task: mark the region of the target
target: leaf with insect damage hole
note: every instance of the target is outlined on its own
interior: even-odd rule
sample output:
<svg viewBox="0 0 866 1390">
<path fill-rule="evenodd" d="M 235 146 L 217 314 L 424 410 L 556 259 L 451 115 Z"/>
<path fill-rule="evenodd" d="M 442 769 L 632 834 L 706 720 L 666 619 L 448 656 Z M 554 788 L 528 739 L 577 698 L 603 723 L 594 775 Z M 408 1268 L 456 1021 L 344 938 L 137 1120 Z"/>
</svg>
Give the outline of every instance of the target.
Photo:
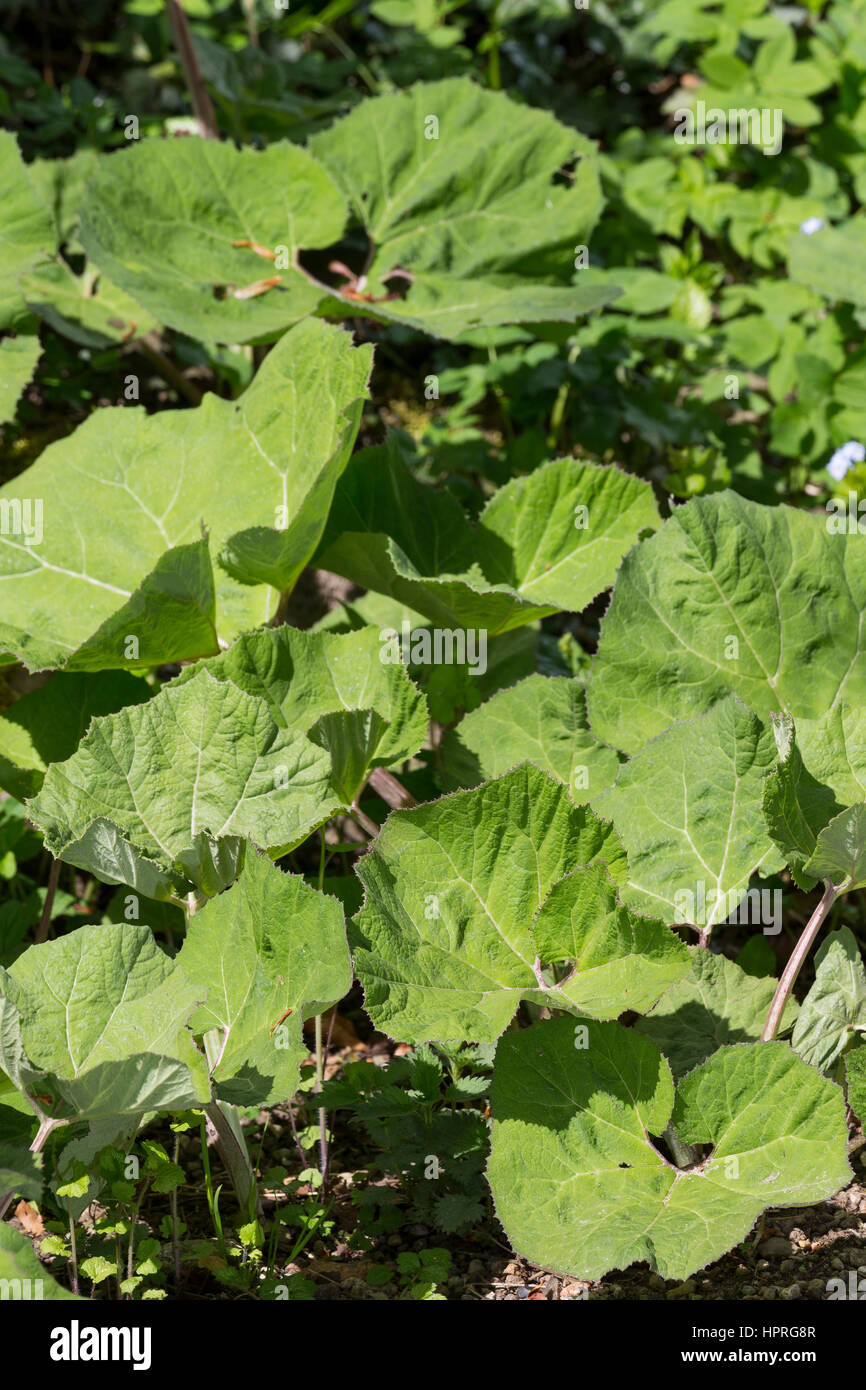
<svg viewBox="0 0 866 1390">
<path fill-rule="evenodd" d="M 365 889 L 365 904 L 349 928 L 356 972 L 365 989 L 366 1007 L 376 1026 L 392 1036 L 416 1043 L 428 1040 L 490 1042 L 508 1025 L 521 998 L 573 1007 L 566 994 L 540 974 L 532 923 L 555 883 L 578 866 L 605 861 L 614 877 L 622 870 L 622 852 L 615 835 L 585 807 L 574 807 L 563 785 L 528 763 L 472 791 L 459 792 L 411 810 L 393 812 L 356 870 Z"/>
<path fill-rule="evenodd" d="M 498 1215 L 517 1252 L 537 1263 L 590 1281 L 644 1259 L 665 1278 L 684 1278 L 743 1240 L 764 1208 L 807 1205 L 830 1196 L 851 1179 L 846 1156 L 847 1130 L 842 1092 L 780 1042 L 724 1047 L 680 1082 L 676 1095 L 669 1067 L 650 1039 L 614 1023 L 558 1018 L 503 1037 L 497 1047 L 491 1103 L 494 1119 L 488 1175 Z M 664 1133 L 670 1121 L 683 1144 L 712 1146 L 711 1152 L 689 1170 L 677 1169 L 663 1157 L 651 1138 Z"/>
<path fill-rule="evenodd" d="M 317 308 L 324 291 L 298 268 L 297 255 L 302 248 L 326 247 L 340 238 L 346 215 L 346 201 L 329 174 L 308 152 L 288 142 L 277 142 L 265 150 L 237 149 L 232 143 L 200 139 L 138 141 L 132 148 L 101 157 L 87 191 L 81 217 L 81 241 L 90 260 L 163 323 L 205 342 L 242 343 L 270 341 Z"/>
<path fill-rule="evenodd" d="M 672 922 L 687 922 L 707 930 L 723 921 L 746 899 L 749 879 L 757 869 L 766 874 L 781 866 L 781 857 L 769 838 L 761 811 L 762 780 L 776 763 L 777 751 L 771 731 L 734 697 L 728 697 L 700 718 L 673 724 L 620 768 L 615 784 L 592 801 L 600 816 L 613 821 L 627 851 L 629 871 L 620 891 L 624 903 Z"/>
<path fill-rule="evenodd" d="M 824 518 L 784 506 L 766 507 L 726 490 L 677 507 L 655 535 L 627 555 L 619 570 L 588 687 L 589 720 L 596 737 L 626 752 L 635 752 L 675 720 L 696 716 L 733 692 L 763 719 L 779 711 L 815 720 L 837 705 L 866 703 L 866 650 L 861 648 L 861 629 L 866 606 L 866 536 L 830 534 Z"/>
<path fill-rule="evenodd" d="M 514 629 L 560 609 L 580 610 L 613 581 L 619 561 L 643 531 L 658 525 L 658 514 L 650 485 L 616 469 L 569 459 L 557 460 L 503 486 L 489 501 L 475 527 L 451 495 L 422 484 L 412 475 L 399 438 L 393 435 L 383 448 L 362 451 L 353 458 L 338 486 L 317 562 L 365 587 L 387 595 L 448 628 L 482 630 L 492 635 Z"/>
<path fill-rule="evenodd" d="M 0 1063 L 22 1093 L 34 1098 L 36 1112 L 54 1118 L 90 1120 L 164 1109 L 183 1109 L 208 1099 L 207 1070 L 186 1025 L 201 996 L 157 944 L 149 928 L 126 923 L 85 926 L 61 938 L 28 948 L 7 971 L 0 972 Z"/>
<path fill-rule="evenodd" d="M 27 804 L 31 817 L 43 830 L 52 853 L 111 882 L 131 882 L 129 872 L 151 871 L 156 881 L 144 878 L 139 885 L 145 896 L 161 898 L 195 888 L 208 894 L 221 890 L 237 873 L 239 837 L 249 836 L 272 853 L 293 847 L 338 809 L 338 799 L 330 788 L 328 757 L 295 729 L 279 728 L 267 702 L 200 669 L 188 681 L 164 688 L 147 703 L 96 719 L 75 753 L 64 762 L 52 764 L 37 796 Z"/>
<path fill-rule="evenodd" d="M 412 325 L 444 339 L 476 326 L 551 320 L 571 321 L 617 296 L 615 287 L 574 284 L 575 245 L 586 244 L 603 206 L 594 145 L 546 112 L 515 103 L 503 93 L 484 90 L 460 76 L 369 99 L 309 141 L 312 152 L 329 171 L 348 200 L 352 216 L 369 238 L 371 257 L 361 293 L 374 303 L 344 293 L 326 306 Z M 562 180 L 560 170 L 578 160 L 574 176 Z"/>
<path fill-rule="evenodd" d="M 243 572 L 244 584 L 211 563 L 243 528 L 279 526 L 282 570 L 271 577 L 290 586 L 318 543 L 335 481 L 351 450 L 370 371 L 371 349 L 354 347 L 347 332 L 310 320 L 285 336 L 268 355 L 247 391 L 233 402 L 208 394 L 198 408 L 149 414 L 134 405 L 96 411 L 71 435 L 48 446 L 34 465 L 0 489 L 0 577 L 3 594 L 0 648 L 15 652 L 32 669 L 61 666 L 89 670 L 157 664 L 216 653 L 219 643 L 272 618 L 279 597 L 255 575 Z"/>
<path fill-rule="evenodd" d="M 338 1001 L 352 986 L 352 973 L 342 907 L 336 899 L 317 892 L 297 876 L 284 873 L 265 856 L 251 847 L 240 879 L 232 888 L 206 904 L 192 920 L 177 962 L 206 1002 L 194 1013 L 190 1024 L 196 1034 L 217 1030 L 213 1053 L 219 1058 L 211 1072 L 217 1097 L 241 1105 L 275 1104 L 292 1096 L 297 1087 L 299 1065 L 307 1057 L 301 1023 Z"/>
</svg>

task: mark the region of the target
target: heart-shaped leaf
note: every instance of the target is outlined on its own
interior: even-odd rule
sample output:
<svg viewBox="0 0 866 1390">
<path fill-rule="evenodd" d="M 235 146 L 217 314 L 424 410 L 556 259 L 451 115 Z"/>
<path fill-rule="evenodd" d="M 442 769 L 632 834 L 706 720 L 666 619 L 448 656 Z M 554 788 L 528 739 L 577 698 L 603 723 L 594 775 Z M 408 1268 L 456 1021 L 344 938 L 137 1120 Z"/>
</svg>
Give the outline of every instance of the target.
<svg viewBox="0 0 866 1390">
<path fill-rule="evenodd" d="M 494 1126 L 488 1174 L 499 1217 L 518 1252 L 537 1263 L 589 1280 L 642 1259 L 666 1278 L 684 1278 L 743 1240 L 766 1206 L 800 1206 L 827 1198 L 851 1179 L 846 1156 L 847 1129 L 841 1090 L 808 1066 L 782 1041 L 724 1047 L 680 1082 L 676 1096 L 668 1065 L 650 1040 L 613 1022 L 576 1023 L 563 1017 L 502 1038 L 497 1048 L 492 1095 Z M 710 1153 L 689 1170 L 675 1169 L 649 1138 L 663 1134 L 671 1121 L 682 1143 L 713 1146 Z"/>
</svg>

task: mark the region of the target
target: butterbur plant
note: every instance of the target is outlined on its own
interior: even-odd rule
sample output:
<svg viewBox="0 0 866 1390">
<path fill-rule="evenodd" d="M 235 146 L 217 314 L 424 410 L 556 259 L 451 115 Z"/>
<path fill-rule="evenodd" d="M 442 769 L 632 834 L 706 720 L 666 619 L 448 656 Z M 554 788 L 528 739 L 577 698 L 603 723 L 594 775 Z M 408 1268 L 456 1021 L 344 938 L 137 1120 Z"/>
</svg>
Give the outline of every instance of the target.
<svg viewBox="0 0 866 1390">
<path fill-rule="evenodd" d="M 388 3 L 242 10 L 173 15 L 178 71 L 158 16 L 125 9 L 133 74 L 106 106 L 83 72 L 105 73 L 102 29 L 58 88 L 11 50 L 0 58 L 21 106 L 0 136 L 0 1113 L 0 1209 L 0 1280 L 42 1280 L 51 1298 L 182 1298 L 194 1276 L 228 1297 L 305 1300 L 340 1287 L 332 1266 L 357 1257 L 356 1296 L 438 1301 L 469 1287 L 462 1256 L 500 1223 L 517 1255 L 586 1284 L 637 1263 L 680 1281 L 744 1243 L 767 1211 L 821 1204 L 850 1183 L 849 1157 L 866 1117 L 866 645 L 866 525 L 856 492 L 866 430 L 863 348 L 862 122 L 853 3 L 792 11 L 699 4 L 684 30 L 677 7 L 525 6 Z M 676 141 L 673 112 L 692 103 L 778 112 L 774 141 Z M 196 119 L 177 125 L 182 72 Z M 619 96 L 601 121 L 595 96 L 606 81 Z M 116 115 L 139 86 L 146 111 Z M 47 1238 L 38 1263 L 23 1219 Z"/>
</svg>

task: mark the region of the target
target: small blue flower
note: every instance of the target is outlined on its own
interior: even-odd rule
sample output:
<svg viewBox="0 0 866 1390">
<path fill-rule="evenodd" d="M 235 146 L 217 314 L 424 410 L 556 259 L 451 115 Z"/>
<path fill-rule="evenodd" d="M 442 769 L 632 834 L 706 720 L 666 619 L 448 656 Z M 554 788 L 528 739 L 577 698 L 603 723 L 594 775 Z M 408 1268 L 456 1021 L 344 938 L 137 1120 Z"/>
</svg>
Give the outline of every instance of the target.
<svg viewBox="0 0 866 1390">
<path fill-rule="evenodd" d="M 866 459 L 866 446 L 856 441 L 848 441 L 837 449 L 833 454 L 827 466 L 827 471 L 834 480 L 841 481 L 852 467 Z"/>
<path fill-rule="evenodd" d="M 800 231 L 807 235 L 811 235 L 823 229 L 826 225 L 824 220 L 816 216 L 812 216 L 804 220 L 800 225 Z"/>
</svg>

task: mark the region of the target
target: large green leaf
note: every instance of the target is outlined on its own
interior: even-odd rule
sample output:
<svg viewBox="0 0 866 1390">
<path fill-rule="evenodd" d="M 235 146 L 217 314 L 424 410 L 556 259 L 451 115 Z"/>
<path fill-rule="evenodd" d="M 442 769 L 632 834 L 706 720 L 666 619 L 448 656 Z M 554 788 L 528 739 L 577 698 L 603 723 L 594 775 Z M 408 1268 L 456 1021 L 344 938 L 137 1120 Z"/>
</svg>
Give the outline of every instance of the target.
<svg viewBox="0 0 866 1390">
<path fill-rule="evenodd" d="M 846 1156 L 847 1130 L 842 1092 L 780 1042 L 724 1047 L 680 1083 L 676 1099 L 670 1070 L 651 1040 L 612 1022 L 582 1024 L 562 1018 L 502 1037 L 497 1049 L 492 1095 L 494 1126 L 488 1175 L 499 1216 L 517 1251 L 534 1262 L 590 1280 L 641 1259 L 667 1278 L 684 1278 L 743 1240 L 765 1207 L 801 1206 L 827 1198 L 851 1179 Z M 677 1170 L 653 1145 L 650 1136 L 663 1134 L 671 1120 L 684 1144 L 713 1144 L 712 1153 L 689 1170 Z"/>
<path fill-rule="evenodd" d="M 792 1037 L 792 1046 L 805 1061 L 829 1074 L 841 1054 L 866 1031 L 866 970 L 856 938 L 846 926 L 826 936 L 815 958 L 815 979 L 803 1003 Z"/>
<path fill-rule="evenodd" d="M 848 1053 L 846 1057 L 846 1073 L 848 1085 L 848 1100 L 851 1107 L 862 1123 L 866 1123 L 863 1119 L 866 1114 L 866 1045 L 862 1045 Z"/>
<path fill-rule="evenodd" d="M 689 922 L 706 930 L 725 920 L 743 902 L 752 873 L 781 867 L 781 858 L 769 838 L 761 811 L 762 782 L 778 756 L 772 733 L 734 697 L 726 698 L 699 719 L 675 723 L 620 768 L 615 785 L 592 800 L 598 814 L 613 821 L 628 856 L 628 876 L 620 891 L 624 901 L 642 911 L 651 912 L 670 922 Z"/>
<path fill-rule="evenodd" d="M 779 753 L 779 766 L 766 778 L 762 793 L 763 809 L 770 837 L 783 855 L 798 886 L 805 891 L 811 891 L 817 880 L 805 872 L 804 867 L 815 851 L 818 835 L 836 813 L 841 809 L 830 788 L 814 777 L 804 764 L 791 717 L 787 715 L 773 716 L 773 727 Z M 837 725 L 842 712 L 837 708 L 832 717 L 833 724 Z M 813 728 L 819 721 L 811 721 Z"/>
<path fill-rule="evenodd" d="M 866 702 L 866 653 L 860 646 L 861 623 L 866 606 L 866 536 L 829 533 L 824 519 L 783 506 L 765 507 L 730 492 L 722 492 L 678 506 L 656 535 L 631 552 L 620 567 L 611 605 L 605 618 L 588 691 L 589 720 L 597 738 L 632 753 L 676 719 L 699 715 L 732 691 L 762 718 L 780 710 L 815 720 L 842 702 L 857 706 Z"/>
<path fill-rule="evenodd" d="M 362 451 L 351 462 L 338 487 L 317 563 L 403 603 L 439 623 L 500 634 L 560 609 L 580 610 L 613 581 L 619 561 L 642 532 L 658 525 L 658 516 L 650 485 L 614 469 L 570 459 L 558 460 L 504 486 L 490 499 L 475 528 L 449 493 L 435 491 L 414 479 L 395 436 L 385 448 Z"/>
<path fill-rule="evenodd" d="M 236 855 L 219 848 L 247 835 L 271 851 L 292 847 L 340 806 L 330 787 L 328 758 L 295 729 L 279 728 L 267 701 L 199 669 L 189 681 L 166 687 L 149 702 L 95 720 L 75 753 L 64 762 L 53 764 L 29 810 L 55 855 L 89 870 L 105 881 L 126 883 L 157 899 L 195 887 L 209 895 L 230 883 L 237 873 Z"/>
<path fill-rule="evenodd" d="M 41 785 L 49 764 L 63 760 L 71 755 L 86 732 L 93 717 L 114 712 L 126 706 L 142 703 L 153 693 L 145 681 L 127 673 L 110 671 L 97 675 L 86 673 L 58 673 L 41 686 L 23 696 L 0 715 L 0 786 L 19 799 L 33 796 Z"/>
<path fill-rule="evenodd" d="M 584 687 L 579 679 L 549 678 L 536 673 L 512 687 L 500 691 L 446 733 L 441 743 L 443 785 L 448 789 L 474 786 L 527 759 L 566 784 L 575 803 L 587 802 L 613 782 L 620 764 L 616 752 L 597 742 L 588 728 Z"/>
<path fill-rule="evenodd" d="M 675 1076 L 688 1072 L 723 1045 L 759 1041 L 777 983 L 774 977 L 756 977 L 746 974 L 737 963 L 708 949 L 689 947 L 691 966 L 688 975 L 674 985 L 645 1016 L 636 1020 L 634 1027 L 652 1039 L 668 1061 Z M 792 998 L 788 1000 L 780 1027 L 783 1031 L 792 1024 L 798 1013 L 798 1003 Z"/>
<path fill-rule="evenodd" d="M 50 1274 L 35 1253 L 29 1238 L 6 1223 L 0 1223 L 0 1280 L 5 1288 L 4 1299 L 29 1302 L 34 1299 L 54 1301 L 86 1301 L 79 1296 L 61 1286 Z"/>
<path fill-rule="evenodd" d="M 239 1105 L 274 1104 L 292 1096 L 297 1086 L 299 1064 L 308 1054 L 302 1035 L 302 1017 L 309 1017 L 340 999 L 352 986 L 352 973 L 342 908 L 337 899 L 317 892 L 298 877 L 282 873 L 266 856 L 254 851 L 247 854 L 243 875 L 232 888 L 206 904 L 192 922 L 177 962 L 205 1002 L 192 1017 L 191 1026 L 197 1034 L 217 1029 L 216 1055 L 219 1059 L 212 1072 L 216 1096 Z"/>
<path fill-rule="evenodd" d="M 384 650 L 380 630 L 371 626 L 344 635 L 302 631 L 286 626 L 241 636 L 226 653 L 204 664 L 217 679 L 230 681 L 244 691 L 267 702 L 277 725 L 307 734 L 315 744 L 328 750 L 335 787 L 339 788 L 340 799 L 349 804 L 374 767 L 396 767 L 416 754 L 425 742 L 428 726 L 426 703 L 401 664 L 382 661 Z M 180 675 L 177 686 L 195 676 L 198 666 Z"/>
<path fill-rule="evenodd" d="M 824 227 L 809 235 L 801 232 L 791 237 L 788 249 L 788 265 L 791 279 L 821 293 L 830 299 L 866 306 L 866 237 L 861 218 L 842 227 Z"/>
<path fill-rule="evenodd" d="M 804 866 L 804 873 L 815 881 L 823 880 L 846 892 L 866 886 L 866 802 L 861 802 L 839 813 L 818 833 L 814 851 Z"/>
<path fill-rule="evenodd" d="M 572 285 L 575 246 L 586 243 L 601 211 L 602 200 L 593 145 L 545 112 L 516 104 L 502 93 L 486 91 L 464 78 L 454 78 L 366 100 L 328 130 L 314 136 L 309 145 L 346 195 L 353 217 L 369 237 L 371 256 L 361 292 L 372 296 L 371 314 L 412 324 L 446 339 L 474 326 L 528 321 L 571 320 L 615 296 L 608 287 Z M 573 180 L 555 177 L 578 156 L 579 162 Z"/>
<path fill-rule="evenodd" d="M 48 208 L 42 200 L 22 160 L 13 134 L 2 130 L 0 134 L 0 195 L 2 199 L 3 214 L 0 229 L 0 330 L 19 330 L 32 320 L 19 287 L 17 277 L 31 266 L 40 254 L 55 249 L 55 236 Z"/>
<path fill-rule="evenodd" d="M 261 151 L 199 138 L 138 141 L 132 148 L 103 157 L 88 187 L 81 222 L 81 239 L 88 256 L 118 286 L 139 301 L 160 321 L 204 341 L 230 343 L 270 340 L 315 309 L 324 293 L 297 265 L 301 248 L 324 247 L 339 240 L 346 215 L 345 201 L 329 174 L 303 149 L 284 141 Z M 250 296 L 249 289 L 278 275 L 278 284 Z M 271 255 L 263 255 L 241 242 L 253 243 Z"/>
<path fill-rule="evenodd" d="M 38 1109 L 50 1118 L 88 1119 L 145 1113 L 150 1110 L 187 1108 L 209 1098 L 206 1065 L 185 1025 L 202 997 L 157 944 L 148 926 L 106 924 L 84 927 L 64 937 L 28 949 L 7 972 L 0 972 L 0 1064 L 19 1089 L 37 1098 Z"/>
<path fill-rule="evenodd" d="M 377 1027 L 399 1039 L 492 1042 L 507 1025 L 522 997 L 542 1000 L 553 993 L 563 1008 L 570 1000 L 543 976 L 531 925 L 555 883 L 578 866 L 605 860 L 616 876 L 623 864 L 617 837 L 586 808 L 573 806 L 564 787 L 530 764 L 526 764 L 472 791 L 459 792 L 411 810 L 394 812 L 356 869 L 365 889 L 365 904 L 349 929 L 356 971 L 364 987 L 367 1008 Z M 600 933 L 625 956 L 633 951 L 632 936 L 619 934 L 613 916 Z M 588 956 L 594 951 L 593 924 L 583 916 L 584 904 L 576 909 L 575 939 L 585 939 Z M 548 925 L 548 936 L 568 930 L 569 902 L 563 900 Z"/>
<path fill-rule="evenodd" d="M 22 333 L 13 337 L 4 337 L 0 342 L 0 425 L 14 419 L 18 400 L 32 377 L 42 351 L 40 340 L 35 333 Z"/>
<path fill-rule="evenodd" d="M 4 601 L 0 629 L 0 647 L 16 652 L 32 669 L 62 665 L 77 669 L 146 665 L 210 654 L 217 650 L 217 631 L 223 641 L 272 617 L 277 598 L 268 588 L 254 589 L 217 569 L 214 615 L 214 575 L 201 536 L 203 524 L 209 531 L 211 551 L 218 554 L 241 527 L 281 527 L 266 534 L 280 539 L 282 568 L 271 576 L 290 586 L 318 543 L 335 481 L 351 450 L 370 369 L 370 349 L 353 347 L 349 334 L 315 320 L 300 325 L 270 352 L 250 387 L 236 403 L 209 394 L 198 409 L 148 414 L 134 406 L 95 411 L 71 436 L 49 446 L 32 467 L 0 490 L 0 507 L 21 508 L 39 503 L 43 534 L 37 542 L 6 532 L 0 535 L 0 572 Z M 231 474 L 231 486 L 225 486 L 214 470 L 214 458 Z"/>
</svg>

